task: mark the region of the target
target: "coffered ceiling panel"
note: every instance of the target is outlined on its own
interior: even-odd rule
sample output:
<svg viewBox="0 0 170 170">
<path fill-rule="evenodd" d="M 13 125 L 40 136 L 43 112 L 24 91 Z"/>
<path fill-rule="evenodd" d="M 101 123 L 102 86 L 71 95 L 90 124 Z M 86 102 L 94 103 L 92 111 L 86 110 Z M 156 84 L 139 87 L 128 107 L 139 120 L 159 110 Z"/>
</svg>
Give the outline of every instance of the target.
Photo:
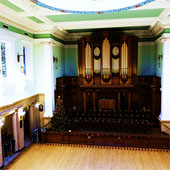
<svg viewBox="0 0 170 170">
<path fill-rule="evenodd" d="M 137 6 L 137 8 L 129 10 L 124 10 L 120 12 L 105 13 L 85 14 L 71 14 L 64 11 L 56 11 L 44 8 L 37 5 L 34 0 L 0 0 L 0 22 L 5 23 L 24 30 L 29 32 L 32 34 L 44 34 L 48 33 L 62 39 L 74 39 L 74 37 L 81 37 L 82 32 L 92 32 L 97 29 L 97 30 L 104 29 L 118 29 L 124 31 L 129 32 L 129 34 L 135 34 L 141 37 L 150 37 L 157 36 L 160 32 L 166 28 L 170 28 L 170 0 L 153 0 L 153 2 L 147 4 L 142 6 Z M 99 2 L 99 0 L 90 0 L 82 2 L 94 1 Z M 53 0 L 57 2 L 59 0 Z M 120 2 L 123 0 L 119 0 Z"/>
</svg>

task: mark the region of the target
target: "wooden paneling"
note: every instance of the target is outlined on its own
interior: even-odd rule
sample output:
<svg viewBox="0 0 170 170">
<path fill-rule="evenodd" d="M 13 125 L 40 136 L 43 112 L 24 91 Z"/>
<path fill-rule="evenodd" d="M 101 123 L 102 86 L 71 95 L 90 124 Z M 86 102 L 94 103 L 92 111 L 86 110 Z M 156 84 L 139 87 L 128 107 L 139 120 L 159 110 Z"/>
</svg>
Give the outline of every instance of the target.
<svg viewBox="0 0 170 170">
<path fill-rule="evenodd" d="M 99 99 L 98 102 L 98 108 L 99 110 L 106 109 L 111 109 L 116 110 L 116 100 L 114 99 Z"/>
<path fill-rule="evenodd" d="M 95 110 L 99 110 L 102 106 L 97 101 L 103 99 L 110 99 L 116 101 L 116 111 L 124 110 L 128 110 L 128 112 L 138 110 L 143 108 L 148 109 L 152 111 L 153 119 L 156 119 L 160 113 L 161 103 L 160 80 L 161 79 L 157 77 L 147 76 L 134 76 L 133 79 L 134 84 L 128 85 L 117 84 L 113 85 L 104 85 L 100 84 L 100 77 L 95 77 L 93 86 L 89 84 L 83 85 L 83 77 L 63 77 L 57 79 L 57 89 L 55 93 L 56 99 L 59 94 L 64 102 L 64 106 L 66 109 L 75 107 L 79 109 L 84 109 L 84 111 L 88 109 Z M 119 78 L 115 78 L 116 82 Z"/>
<path fill-rule="evenodd" d="M 109 134 L 97 133 L 83 133 L 77 132 L 71 133 L 67 133 L 47 132 L 42 132 L 41 134 L 43 143 L 57 143 L 76 144 L 80 144 L 99 145 L 116 145 L 121 146 L 149 148 L 154 148 L 169 149 L 169 139 L 168 135 L 159 136 L 157 135 L 148 136 L 136 135 L 127 135 L 113 134 L 107 133 Z"/>
</svg>

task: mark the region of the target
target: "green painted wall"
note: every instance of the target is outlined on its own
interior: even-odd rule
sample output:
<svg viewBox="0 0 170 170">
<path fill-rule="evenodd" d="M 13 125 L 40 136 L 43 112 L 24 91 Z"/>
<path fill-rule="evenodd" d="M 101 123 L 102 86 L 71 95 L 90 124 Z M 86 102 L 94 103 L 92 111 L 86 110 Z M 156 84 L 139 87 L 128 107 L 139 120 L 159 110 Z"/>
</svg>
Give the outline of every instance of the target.
<svg viewBox="0 0 170 170">
<path fill-rule="evenodd" d="M 58 60 L 57 64 L 52 65 L 54 66 L 54 84 L 56 88 L 56 78 L 61 77 L 64 75 L 64 61 L 65 63 L 64 58 L 64 48 L 60 45 L 61 46 L 57 45 L 54 47 L 53 48 L 53 56 L 58 59 Z"/>
<path fill-rule="evenodd" d="M 34 44 L 33 47 L 33 70 L 34 78 L 33 83 L 35 88 L 36 87 L 35 91 L 38 93 L 40 93 L 44 92 L 44 86 L 42 82 L 44 82 L 44 55 L 43 45 L 39 44 Z"/>
<path fill-rule="evenodd" d="M 74 46 L 74 48 L 71 44 L 69 48 L 69 45 L 67 45 L 67 47 L 64 48 L 64 52 L 65 64 L 65 76 L 78 76 L 78 50 L 77 46 Z"/>
<path fill-rule="evenodd" d="M 161 77 L 162 75 L 162 58 L 159 58 L 160 54 L 162 57 L 163 53 L 163 44 L 159 42 L 157 42 L 156 45 L 156 76 Z"/>
<path fill-rule="evenodd" d="M 156 75 L 156 56 L 155 52 L 156 46 L 154 43 L 150 43 L 146 42 L 148 43 L 139 43 L 138 46 L 138 75 L 141 76 L 152 76 Z"/>
</svg>

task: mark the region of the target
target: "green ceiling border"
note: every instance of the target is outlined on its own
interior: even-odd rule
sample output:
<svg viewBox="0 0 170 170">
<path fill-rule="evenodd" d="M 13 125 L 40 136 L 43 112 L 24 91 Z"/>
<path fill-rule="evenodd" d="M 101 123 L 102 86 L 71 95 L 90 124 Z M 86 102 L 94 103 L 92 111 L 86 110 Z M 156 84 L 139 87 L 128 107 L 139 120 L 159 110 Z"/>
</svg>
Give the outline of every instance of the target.
<svg viewBox="0 0 170 170">
<path fill-rule="evenodd" d="M 22 35 L 35 39 L 41 39 L 50 38 L 65 45 L 70 44 L 76 44 L 79 42 L 75 41 L 65 41 L 60 39 L 56 37 L 51 34 L 33 34 L 29 32 L 23 30 L 10 25 L 2 22 L 0 22 L 0 28 Z M 162 34 L 166 33 L 170 33 L 170 28 L 165 28 L 160 34 L 153 38 L 143 38 L 139 39 L 139 42 L 149 42 L 154 41 L 161 37 L 162 35 Z M 146 29 L 149 27 L 147 26 L 143 27 L 133 27 L 135 28 L 140 29 L 144 28 L 142 29 Z M 130 29 L 130 27 L 125 27 L 125 31 L 126 30 Z M 9 29 L 4 28 L 3 25 L 7 26 L 8 28 Z M 131 27 L 132 29 L 130 30 L 136 30 Z M 112 30 L 114 30 L 113 28 Z"/>
<path fill-rule="evenodd" d="M 30 17 L 26 17 L 32 20 L 37 23 L 45 23 L 43 21 L 33 16 L 28 16 Z"/>
<path fill-rule="evenodd" d="M 1 2 L 4 6 L 5 5 L 10 8 L 17 12 L 24 12 L 24 10 L 18 7 L 12 3 L 7 0 L 0 0 L 0 4 Z"/>
<path fill-rule="evenodd" d="M 165 28 L 164 31 L 164 33 L 170 33 L 170 28 Z"/>
<path fill-rule="evenodd" d="M 51 34 L 34 34 L 34 38 L 36 39 L 49 38 L 50 38 L 54 40 L 63 44 L 65 43 L 65 41 L 60 39 L 56 37 Z"/>
<path fill-rule="evenodd" d="M 2 22 L 0 22 L 0 28 L 10 31 L 16 33 L 26 36 L 31 37 L 29 38 L 34 38 L 34 34 L 28 32 L 23 30 L 10 25 Z M 8 26 L 8 29 L 4 28 L 3 25 Z"/>
<path fill-rule="evenodd" d="M 154 17 L 158 17 L 164 9 L 162 8 L 158 8 L 160 9 L 156 9 L 138 10 L 132 10 L 115 13 L 111 13 L 97 14 L 74 14 L 56 15 L 51 15 L 45 16 L 49 19 L 54 22 L 65 22 L 82 21 L 88 21 L 97 20 L 114 19 L 120 19 L 137 18 L 141 18 Z"/>
</svg>

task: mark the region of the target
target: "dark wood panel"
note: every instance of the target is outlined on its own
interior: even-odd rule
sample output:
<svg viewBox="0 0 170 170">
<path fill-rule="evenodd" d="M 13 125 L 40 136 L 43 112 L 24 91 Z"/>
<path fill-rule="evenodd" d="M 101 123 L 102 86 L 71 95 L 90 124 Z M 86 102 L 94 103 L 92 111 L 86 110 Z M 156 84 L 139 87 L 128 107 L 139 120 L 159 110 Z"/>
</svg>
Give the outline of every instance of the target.
<svg viewBox="0 0 170 170">
<path fill-rule="evenodd" d="M 148 148 L 152 148 L 169 149 L 169 137 L 167 136 L 157 136 L 151 135 L 153 136 L 131 135 L 117 134 L 91 133 L 83 133 L 77 132 L 71 133 L 67 133 L 47 132 L 42 132 L 41 134 L 43 143 L 55 143 L 74 144 L 79 144 L 98 145 L 109 145 L 118 146 L 135 147 Z"/>
<path fill-rule="evenodd" d="M 106 109 L 111 109 L 116 110 L 116 100 L 114 99 L 99 99 L 98 102 L 98 108 L 99 110 Z"/>
<path fill-rule="evenodd" d="M 83 85 L 82 77 L 67 77 L 57 78 L 57 89 L 55 93 L 56 100 L 59 95 L 64 102 L 64 105 L 66 109 L 75 107 L 81 110 L 83 109 L 97 110 L 101 108 L 100 103 L 99 105 L 98 100 L 105 99 L 111 99 L 116 101 L 116 111 L 124 110 L 133 111 L 141 109 L 148 109 L 152 111 L 153 119 L 157 119 L 158 115 L 160 114 L 161 104 L 160 77 L 145 76 L 134 76 L 133 79 L 134 84 L 126 85 L 122 84 L 110 85 L 103 85 L 99 84 L 89 85 Z"/>
</svg>

